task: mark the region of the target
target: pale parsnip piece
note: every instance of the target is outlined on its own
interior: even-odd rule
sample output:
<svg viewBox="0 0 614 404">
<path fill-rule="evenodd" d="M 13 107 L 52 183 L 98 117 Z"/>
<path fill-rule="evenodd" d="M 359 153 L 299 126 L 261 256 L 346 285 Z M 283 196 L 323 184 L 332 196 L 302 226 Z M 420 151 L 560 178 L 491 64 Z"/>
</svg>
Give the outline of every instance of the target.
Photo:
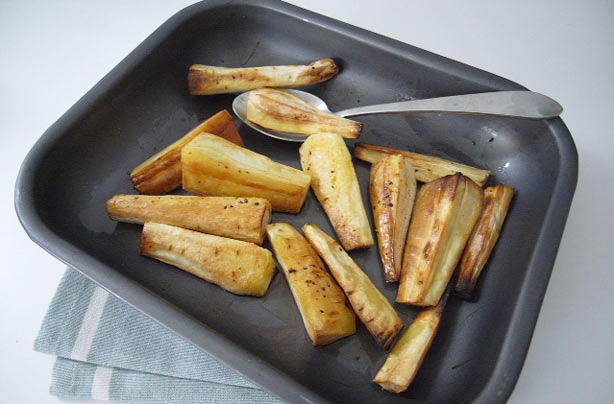
<svg viewBox="0 0 614 404">
<path fill-rule="evenodd" d="M 207 132 L 221 137 L 243 147 L 243 142 L 237 130 L 229 113 L 223 110 L 202 123 L 178 140 L 157 153 L 135 168 L 130 174 L 130 179 L 134 186 L 141 194 L 162 195 L 181 187 L 181 149 L 198 135 Z"/>
<path fill-rule="evenodd" d="M 307 223 L 303 228 L 303 232 L 315 250 L 326 263 L 333 276 L 344 291 L 355 312 L 377 342 L 383 349 L 388 349 L 395 337 L 402 329 L 404 325 L 393 307 L 383 295 L 373 284 L 369 278 L 338 243 L 312 223 Z"/>
<path fill-rule="evenodd" d="M 482 206 L 482 211 L 479 219 L 472 232 L 462 257 L 457 281 L 455 287 L 455 294 L 465 299 L 470 299 L 477 281 L 498 239 L 514 194 L 514 189 L 508 186 L 501 184 L 494 187 L 489 187 L 484 190 L 484 200 Z"/>
<path fill-rule="evenodd" d="M 380 255 L 383 265 L 386 282 L 395 282 L 399 280 L 401 273 L 403 251 L 411 217 L 417 186 L 413 168 L 408 160 L 404 159 L 402 155 L 389 155 L 371 166 L 370 184 L 369 189 Z"/>
<path fill-rule="evenodd" d="M 276 267 L 271 252 L 254 244 L 198 232 L 164 224 L 145 222 L 139 245 L 141 254 L 161 261 L 177 267 L 235 294 L 244 295 L 263 296 L 266 292 L 271 281 L 276 271 Z"/>
<path fill-rule="evenodd" d="M 187 191 L 199 195 L 251 197 L 261 197 L 269 200 L 274 211 L 296 213 L 300 211 L 308 191 L 311 179 L 310 175 L 300 170 L 277 163 L 265 156 L 234 144 L 211 134 L 201 134 L 182 149 L 182 158 L 183 188 Z"/>
<path fill-rule="evenodd" d="M 348 250 L 371 247 L 374 243 L 369 222 L 364 206 L 356 174 L 350 154 L 344 141 L 339 135 L 328 133 L 321 133 L 309 137 L 300 148 L 300 157 L 303 170 L 312 176 L 311 185 L 317 198 L 322 205 L 338 236 L 344 248 Z"/>
<path fill-rule="evenodd" d="M 324 132 L 337 134 L 345 138 L 358 138 L 362 130 L 362 123 L 343 118 L 329 112 L 322 111 L 312 106 L 294 95 L 284 91 L 266 88 L 248 92 L 247 111 L 247 119 L 263 127 L 277 131 L 310 135 Z"/>
<path fill-rule="evenodd" d="M 344 294 L 335 281 L 327 271 L 319 257 L 299 232 L 288 223 L 274 223 L 266 227 L 267 236 L 288 283 L 296 304 L 299 309 L 307 332 L 314 345 L 326 345 L 356 332 L 356 322 L 354 312 L 350 309 Z"/>
<path fill-rule="evenodd" d="M 450 175 L 423 185 L 418 192 L 406 244 L 401 278 L 396 302 L 421 306 L 433 306 L 437 304 L 451 278 L 472 230 L 480 215 L 483 192 L 481 188 L 468 178 L 460 174 Z"/>
<path fill-rule="evenodd" d="M 356 143 L 354 150 L 354 156 L 359 159 L 373 164 L 387 155 L 396 154 L 401 154 L 411 163 L 416 172 L 416 179 L 421 182 L 430 182 L 442 177 L 454 174 L 458 172 L 469 178 L 482 187 L 490 176 L 490 171 L 477 168 L 436 157 L 419 154 L 386 147 L 360 143 Z"/>
<path fill-rule="evenodd" d="M 268 200 L 261 198 L 212 197 L 182 196 L 171 195 L 159 196 L 135 195 L 117 195 L 106 202 L 107 213 L 112 220 L 128 223 L 142 224 L 146 222 L 156 222 L 176 226 L 201 232 L 244 241 L 261 245 L 264 240 L 265 227 L 271 220 L 271 206 Z"/>
<path fill-rule="evenodd" d="M 330 79 L 338 73 L 338 68 L 332 59 L 324 59 L 313 62 L 308 65 L 292 65 L 231 68 L 195 64 L 190 66 L 188 76 L 188 88 L 191 95 L 209 95 L 227 93 L 243 92 L 263 87 L 275 87 L 290 88 L 319 83 Z"/>
<path fill-rule="evenodd" d="M 444 293 L 437 306 L 424 308 L 418 315 L 390 352 L 384 364 L 375 377 L 373 381 L 378 384 L 384 389 L 393 393 L 401 393 L 407 389 L 415 377 L 433 341 L 438 330 L 443 311 L 447 301 L 448 293 Z"/>
</svg>

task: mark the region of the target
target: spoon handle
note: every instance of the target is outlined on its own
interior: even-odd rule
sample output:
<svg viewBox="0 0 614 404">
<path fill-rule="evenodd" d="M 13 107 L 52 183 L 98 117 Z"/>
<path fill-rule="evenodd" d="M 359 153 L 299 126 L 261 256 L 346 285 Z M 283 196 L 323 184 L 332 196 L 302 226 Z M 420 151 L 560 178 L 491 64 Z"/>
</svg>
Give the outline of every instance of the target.
<svg viewBox="0 0 614 404">
<path fill-rule="evenodd" d="M 336 112 L 335 114 L 342 117 L 350 117 L 364 115 L 396 113 L 427 112 L 437 112 L 471 114 L 481 114 L 518 117 L 536 119 L 552 118 L 560 115 L 563 109 L 556 101 L 544 95 L 529 91 L 499 91 L 464 95 L 452 96 L 400 102 L 358 107 Z"/>
</svg>

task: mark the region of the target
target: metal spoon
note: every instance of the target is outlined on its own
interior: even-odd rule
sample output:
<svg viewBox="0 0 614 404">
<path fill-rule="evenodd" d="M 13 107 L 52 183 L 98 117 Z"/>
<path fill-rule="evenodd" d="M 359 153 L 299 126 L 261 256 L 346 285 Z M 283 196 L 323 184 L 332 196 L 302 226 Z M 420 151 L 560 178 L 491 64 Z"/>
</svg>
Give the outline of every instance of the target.
<svg viewBox="0 0 614 404">
<path fill-rule="evenodd" d="M 358 107 L 335 112 L 334 114 L 343 117 L 350 117 L 363 115 L 408 113 L 417 112 L 438 112 L 516 117 L 534 119 L 545 119 L 559 116 L 563 110 L 560 104 L 545 95 L 529 91 L 500 91 L 454 96 L 442 97 Z M 247 100 L 248 92 L 238 95 L 234 100 L 232 106 L 234 112 L 242 121 L 255 130 L 270 137 L 295 142 L 304 142 L 309 135 L 283 132 L 268 129 L 247 120 Z M 312 94 L 299 90 L 285 89 L 290 93 L 322 111 L 331 112 L 324 101 Z"/>
</svg>

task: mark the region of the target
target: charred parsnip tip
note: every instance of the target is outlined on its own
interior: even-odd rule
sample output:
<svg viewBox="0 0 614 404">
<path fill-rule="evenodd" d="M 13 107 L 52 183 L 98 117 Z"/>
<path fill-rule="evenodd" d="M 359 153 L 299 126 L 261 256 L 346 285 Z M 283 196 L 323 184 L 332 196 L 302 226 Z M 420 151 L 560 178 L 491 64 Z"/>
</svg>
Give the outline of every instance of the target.
<svg viewBox="0 0 614 404">
<path fill-rule="evenodd" d="M 480 215 L 483 192 L 481 188 L 465 176 L 458 174 L 438 179 L 422 186 L 417 195 L 404 254 L 402 273 L 396 302 L 421 306 L 433 306 L 437 304 L 452 276 L 471 232 Z"/>
<path fill-rule="evenodd" d="M 184 147 L 181 155 L 183 182 L 183 189 L 196 195 L 260 197 L 269 200 L 274 211 L 296 213 L 300 211 L 308 191 L 311 180 L 310 175 L 302 171 L 277 163 L 265 156 L 236 145 L 221 138 L 210 134 L 201 134 Z"/>
<path fill-rule="evenodd" d="M 210 133 L 225 139 L 239 146 L 243 146 L 243 142 L 237 130 L 229 113 L 223 110 L 196 127 L 183 137 L 157 153 L 135 168 L 130 174 L 130 179 L 134 186 L 141 194 L 162 195 L 181 187 L 181 149 L 198 135 L 202 133 Z"/>
<path fill-rule="evenodd" d="M 164 224 L 145 222 L 139 246 L 141 254 L 177 267 L 235 294 L 244 295 L 263 296 L 266 292 L 271 281 L 276 271 L 276 267 L 271 252 L 254 244 L 198 232 Z"/>
<path fill-rule="evenodd" d="M 188 88 L 191 95 L 209 95 L 227 93 L 243 92 L 263 87 L 275 87 L 290 88 L 319 83 L 330 79 L 338 73 L 338 68 L 332 59 L 323 59 L 304 65 L 267 66 L 242 68 L 230 68 L 195 64 L 190 66 L 188 74 Z"/>
<path fill-rule="evenodd" d="M 421 182 L 430 182 L 442 177 L 455 174 L 460 173 L 474 181 L 478 185 L 483 186 L 490 175 L 490 171 L 481 169 L 439 158 L 386 147 L 360 143 L 356 143 L 354 150 L 354 156 L 359 159 L 373 164 L 388 155 L 395 154 L 401 154 L 411 163 L 415 170 L 416 179 Z"/>
<path fill-rule="evenodd" d="M 308 223 L 303 228 L 304 234 L 317 253 L 327 264 L 331 273 L 345 293 L 355 312 L 377 342 L 382 347 L 387 350 L 394 339 L 404 326 L 398 315 L 389 302 L 373 284 L 369 278 L 338 243 L 312 223 Z"/>
<path fill-rule="evenodd" d="M 342 291 L 331 276 L 326 270 L 321 260 L 300 233 L 290 225 L 286 223 L 275 223 L 267 226 L 266 231 L 269 240 L 284 274 L 301 315 L 308 334 L 314 345 L 326 345 L 356 332 L 356 322 L 354 313 L 350 308 Z"/>
<path fill-rule="evenodd" d="M 372 165 L 371 170 L 369 190 L 380 254 L 383 265 L 386 282 L 395 282 L 399 280 L 401 273 L 403 251 L 411 217 L 416 191 L 416 181 L 413 168 L 408 160 L 404 159 L 402 155 L 397 154 L 388 156 Z"/>
<path fill-rule="evenodd" d="M 128 223 L 142 224 L 146 222 L 156 222 L 253 243 L 260 245 L 264 239 L 265 225 L 271 222 L 271 206 L 268 200 L 261 198 L 175 196 L 117 195 L 106 202 L 107 213 L 112 220 Z"/>
<path fill-rule="evenodd" d="M 265 88 L 249 91 L 247 105 L 247 119 L 263 127 L 284 132 L 304 134 L 310 135 L 324 132 L 337 134 L 345 138 L 358 138 L 362 130 L 362 123 L 343 118 L 331 113 L 319 110 L 297 97 L 284 91 Z"/>
<path fill-rule="evenodd" d="M 447 301 L 448 293 L 445 293 L 441 298 L 437 306 L 425 308 L 421 311 L 394 347 L 388 356 L 384 364 L 375 377 L 373 381 L 378 384 L 384 389 L 393 393 L 401 393 L 407 389 L 415 377 L 433 341 L 438 330 L 443 311 Z"/>
<path fill-rule="evenodd" d="M 455 294 L 465 299 L 470 299 L 478 279 L 498 239 L 514 194 L 514 189 L 508 186 L 502 184 L 494 187 L 489 187 L 484 190 L 484 200 L 480 217 L 469 239 L 463 255 L 455 288 Z"/>
<path fill-rule="evenodd" d="M 302 145 L 299 150 L 301 163 L 303 170 L 312 176 L 311 185 L 318 200 L 322 205 L 338 236 L 344 248 L 348 250 L 371 247 L 374 243 L 369 222 L 363 202 L 358 181 L 351 156 L 343 139 L 338 135 L 330 133 L 321 133 L 309 137 Z"/>
</svg>

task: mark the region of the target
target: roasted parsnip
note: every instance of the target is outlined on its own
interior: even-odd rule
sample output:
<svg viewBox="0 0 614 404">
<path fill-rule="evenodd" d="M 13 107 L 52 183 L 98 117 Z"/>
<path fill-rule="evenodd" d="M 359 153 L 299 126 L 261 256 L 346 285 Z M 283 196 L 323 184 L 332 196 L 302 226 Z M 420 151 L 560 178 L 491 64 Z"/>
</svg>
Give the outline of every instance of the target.
<svg viewBox="0 0 614 404">
<path fill-rule="evenodd" d="M 270 200 L 273 210 L 292 213 L 296 213 L 300 211 L 308 191 L 311 179 L 310 175 L 302 171 L 275 162 L 267 157 L 234 144 L 219 137 L 209 134 L 201 134 L 183 148 L 181 158 L 184 189 L 198 195 L 253 197 L 260 197 Z"/>
<path fill-rule="evenodd" d="M 344 294 L 330 274 L 326 270 L 321 260 L 300 233 L 289 224 L 285 223 L 274 223 L 266 227 L 267 236 L 288 283 L 303 320 L 306 330 L 314 345 L 326 345 L 356 332 L 356 322 L 354 313 L 349 307 Z"/>
<path fill-rule="evenodd" d="M 141 224 L 145 222 L 156 222 L 180 227 L 206 233 L 254 243 L 260 245 L 264 241 L 265 227 L 271 220 L 271 206 L 268 200 L 261 198 L 175 196 L 117 195 L 107 201 L 106 206 L 109 218 L 122 222 Z"/>
<path fill-rule="evenodd" d="M 482 187 L 490 175 L 490 171 L 477 168 L 436 157 L 418 154 L 386 147 L 367 144 L 357 143 L 354 148 L 354 156 L 359 159 L 370 163 L 374 163 L 386 156 L 392 154 L 402 154 L 412 165 L 416 172 L 416 179 L 421 182 L 430 182 L 442 177 L 454 174 L 458 172 L 469 178 Z"/>
<path fill-rule="evenodd" d="M 297 97 L 285 91 L 264 88 L 248 92 L 247 119 L 263 127 L 279 131 L 311 135 L 324 132 L 337 134 L 345 138 L 358 138 L 362 130 L 362 123 L 343 118 L 329 112 L 322 111 L 314 107 Z"/>
<path fill-rule="evenodd" d="M 447 176 L 423 185 L 417 195 L 405 249 L 401 279 L 396 302 L 421 306 L 432 306 L 436 305 L 450 280 L 473 228 L 480 215 L 483 192 L 481 188 L 468 178 L 458 174 Z"/>
<path fill-rule="evenodd" d="M 370 184 L 369 189 L 380 255 L 383 265 L 386 282 L 395 282 L 399 280 L 401 273 L 403 250 L 408 230 L 416 192 L 416 181 L 413 168 L 408 160 L 404 159 L 402 155 L 389 155 L 371 166 Z"/>
<path fill-rule="evenodd" d="M 492 251 L 498 239 L 512 199 L 514 194 L 514 189 L 502 184 L 494 187 L 489 187 L 484 190 L 484 200 L 482 206 L 482 211 L 479 219 L 473 230 L 463 254 L 455 288 L 455 294 L 465 299 L 470 299 L 474 289 L 478 278 Z"/>
<path fill-rule="evenodd" d="M 401 393 L 407 389 L 415 377 L 433 341 L 439 327 L 440 322 L 448 297 L 448 293 L 444 293 L 439 302 L 436 306 L 422 309 L 410 326 L 393 348 L 389 354 L 384 364 L 375 377 L 373 381 L 378 384 L 384 389 L 393 393 Z"/>
<path fill-rule="evenodd" d="M 130 173 L 130 179 L 136 189 L 142 194 L 159 195 L 165 194 L 181 186 L 181 149 L 198 135 L 207 132 L 228 140 L 240 146 L 243 146 L 242 139 L 237 131 L 232 118 L 226 110 L 223 110 L 196 127 L 183 137 L 154 155 L 138 166 Z"/>
<path fill-rule="evenodd" d="M 226 93 L 243 92 L 263 87 L 280 87 L 287 88 L 298 87 L 323 82 L 338 74 L 338 68 L 332 59 L 322 59 L 307 65 L 268 66 L 241 68 L 230 68 L 195 64 L 190 66 L 188 76 L 188 88 L 191 95 L 209 95 Z"/>
<path fill-rule="evenodd" d="M 300 157 L 303 170 L 312 176 L 311 186 L 329 218 L 344 248 L 348 250 L 371 247 L 374 243 L 351 156 L 344 141 L 339 135 L 328 133 L 323 133 L 310 136 L 300 148 Z"/>
<path fill-rule="evenodd" d="M 276 267 L 271 252 L 254 244 L 198 232 L 164 224 L 145 222 L 139 246 L 141 254 L 167 263 L 217 285 L 230 292 L 241 295 L 263 296 L 266 292 L 271 281 L 276 271 Z"/>
<path fill-rule="evenodd" d="M 315 225 L 308 222 L 303 228 L 304 234 L 317 253 L 326 263 L 333 276 L 344 291 L 355 312 L 377 342 L 383 349 L 388 349 L 394 339 L 404 326 L 398 315 L 389 302 L 373 284 L 368 277 L 340 245 Z"/>
</svg>

